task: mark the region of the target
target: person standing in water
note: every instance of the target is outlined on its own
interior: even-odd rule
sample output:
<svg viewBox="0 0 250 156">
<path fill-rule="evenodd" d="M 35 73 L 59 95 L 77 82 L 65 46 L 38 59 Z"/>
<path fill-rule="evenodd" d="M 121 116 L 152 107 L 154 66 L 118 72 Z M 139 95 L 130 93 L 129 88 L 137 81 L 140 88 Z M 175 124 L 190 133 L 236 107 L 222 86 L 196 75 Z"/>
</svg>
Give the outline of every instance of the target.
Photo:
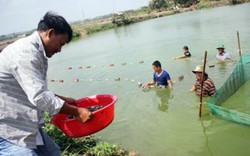
<svg viewBox="0 0 250 156">
<path fill-rule="evenodd" d="M 203 81 L 203 94 L 202 95 L 203 97 L 212 96 L 215 94 L 216 90 L 213 80 L 210 78 L 209 78 L 207 73 L 205 73 L 204 80 L 202 80 L 202 79 L 203 66 L 197 66 L 195 70 L 193 70 L 193 72 L 196 76 L 196 80 L 195 84 L 192 88 L 191 91 L 193 91 L 198 95 L 196 96 L 200 96 L 201 94 L 202 81 Z"/>
<path fill-rule="evenodd" d="M 154 61 L 152 65 L 153 67 L 154 72 L 153 76 L 153 80 L 149 82 L 144 84 L 145 85 L 142 85 L 143 88 L 153 85 L 155 85 L 155 83 L 158 87 L 167 88 L 167 87 L 172 88 L 172 84 L 170 76 L 168 72 L 162 69 L 161 64 L 157 59 L 156 61 Z"/>
<path fill-rule="evenodd" d="M 178 59 L 187 58 L 191 57 L 191 54 L 189 50 L 188 46 L 184 46 L 183 49 L 184 54 L 181 56 L 175 57 L 172 59 Z"/>
<path fill-rule="evenodd" d="M 231 60 L 231 58 L 229 54 L 229 53 L 226 52 L 225 49 L 224 45 L 222 44 L 217 47 L 218 53 L 216 56 L 217 59 L 223 62 L 227 60 Z"/>
</svg>

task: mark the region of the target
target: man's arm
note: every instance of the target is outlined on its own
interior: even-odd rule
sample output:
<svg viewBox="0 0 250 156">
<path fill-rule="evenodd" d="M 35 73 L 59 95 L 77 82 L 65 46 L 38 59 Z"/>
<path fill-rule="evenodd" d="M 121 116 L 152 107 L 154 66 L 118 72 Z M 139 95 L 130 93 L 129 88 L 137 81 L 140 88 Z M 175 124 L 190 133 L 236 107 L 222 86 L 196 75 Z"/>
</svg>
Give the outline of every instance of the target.
<svg viewBox="0 0 250 156">
<path fill-rule="evenodd" d="M 193 92 L 197 90 L 196 89 L 195 85 L 189 90 Z"/>
<path fill-rule="evenodd" d="M 171 90 L 172 88 L 172 81 L 170 80 L 166 81 L 168 82 L 168 85 Z"/>
<path fill-rule="evenodd" d="M 144 88 L 151 85 L 153 85 L 157 82 L 154 80 L 151 81 L 142 85 L 142 88 Z"/>
<path fill-rule="evenodd" d="M 76 119 L 84 123 L 85 122 L 93 118 L 93 115 L 88 109 L 84 108 L 77 107 L 67 103 L 66 101 L 60 110 L 59 113 L 72 115 L 76 117 Z"/>
<path fill-rule="evenodd" d="M 187 58 L 187 56 L 185 55 L 181 55 L 183 56 L 180 56 L 172 58 L 173 59 L 178 59 Z"/>
<path fill-rule="evenodd" d="M 65 97 L 60 95 L 55 94 L 55 95 L 63 100 L 71 105 L 75 105 L 76 107 L 77 103 L 77 100 L 73 98 L 69 97 Z"/>
</svg>

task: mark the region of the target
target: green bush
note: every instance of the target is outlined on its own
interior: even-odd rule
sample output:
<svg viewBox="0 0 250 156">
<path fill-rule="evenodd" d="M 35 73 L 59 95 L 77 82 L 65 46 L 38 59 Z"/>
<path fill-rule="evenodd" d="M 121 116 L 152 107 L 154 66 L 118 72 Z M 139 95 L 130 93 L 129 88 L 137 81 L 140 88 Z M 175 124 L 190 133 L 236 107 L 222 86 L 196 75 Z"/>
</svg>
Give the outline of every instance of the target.
<svg viewBox="0 0 250 156">
<path fill-rule="evenodd" d="M 160 11 L 161 9 L 165 9 L 169 6 L 168 5 L 166 0 L 151 0 L 149 4 L 149 8 L 152 10 L 156 10 Z"/>
<path fill-rule="evenodd" d="M 44 114 L 45 124 L 44 129 L 53 140 L 58 144 L 61 149 L 62 155 L 65 156 L 76 156 L 80 155 L 89 156 L 127 156 L 128 152 L 122 149 L 118 146 L 116 145 L 110 145 L 110 144 L 106 142 L 102 142 L 102 141 L 97 144 L 97 143 L 100 139 L 97 137 L 93 135 L 88 136 L 80 138 L 70 138 L 63 133 L 55 126 L 51 124 L 50 123 L 51 118 L 47 113 Z"/>
<path fill-rule="evenodd" d="M 73 39 L 78 38 L 81 36 L 80 32 L 73 30 L 73 34 L 72 35 Z"/>
<path fill-rule="evenodd" d="M 110 145 L 109 143 L 105 142 L 99 142 L 96 146 L 92 148 L 83 155 L 86 156 L 128 156 L 128 152 L 120 148 L 119 146 L 115 145 Z"/>
<path fill-rule="evenodd" d="M 58 144 L 61 149 L 62 155 L 67 156 L 72 156 L 80 154 L 84 154 L 85 152 L 91 148 L 96 146 L 96 144 L 99 139 L 98 137 L 92 135 L 80 138 L 70 138 L 63 133 L 55 126 L 51 124 L 50 123 L 50 117 L 46 112 L 44 116 L 45 120 L 45 124 L 44 129 L 53 140 Z"/>
</svg>

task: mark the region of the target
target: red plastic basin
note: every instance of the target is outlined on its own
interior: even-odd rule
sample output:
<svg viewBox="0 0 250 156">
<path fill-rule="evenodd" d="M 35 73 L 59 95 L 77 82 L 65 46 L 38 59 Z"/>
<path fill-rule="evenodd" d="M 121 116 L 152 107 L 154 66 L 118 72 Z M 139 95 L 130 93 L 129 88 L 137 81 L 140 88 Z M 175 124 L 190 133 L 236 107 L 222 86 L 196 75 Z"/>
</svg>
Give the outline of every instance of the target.
<svg viewBox="0 0 250 156">
<path fill-rule="evenodd" d="M 70 118 L 70 115 L 64 114 L 60 114 L 54 115 L 52 119 L 51 120 L 52 124 L 56 125 L 58 128 L 68 136 L 72 138 L 74 138 L 86 136 L 97 132 L 105 128 L 106 127 L 113 121 L 114 117 L 114 105 L 117 100 L 117 97 L 113 95 L 105 94 L 101 94 L 103 95 L 96 95 L 87 97 L 77 100 L 77 106 L 81 107 L 88 108 L 92 106 L 105 106 L 93 112 L 94 116 L 92 120 L 85 123 L 83 123 L 79 121 L 74 118 Z"/>
</svg>

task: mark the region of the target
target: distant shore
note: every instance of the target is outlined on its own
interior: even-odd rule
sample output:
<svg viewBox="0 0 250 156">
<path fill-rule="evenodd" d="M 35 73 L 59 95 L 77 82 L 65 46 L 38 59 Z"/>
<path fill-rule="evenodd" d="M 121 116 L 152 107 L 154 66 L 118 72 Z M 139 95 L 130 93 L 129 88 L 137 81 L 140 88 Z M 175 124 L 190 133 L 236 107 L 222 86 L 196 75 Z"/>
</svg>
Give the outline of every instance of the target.
<svg viewBox="0 0 250 156">
<path fill-rule="evenodd" d="M 126 13 L 127 23 L 123 24 L 120 24 L 114 23 L 114 18 L 110 17 L 96 20 L 92 20 L 89 22 L 83 23 L 79 23 L 71 24 L 71 25 L 73 29 L 74 33 L 73 37 L 75 38 L 86 37 L 91 34 L 102 31 L 122 26 L 147 20 L 157 18 L 171 15 L 181 13 L 198 10 L 205 8 L 211 8 L 224 6 L 228 5 L 232 5 L 232 1 L 228 0 L 222 0 L 220 1 L 201 1 L 197 4 L 186 8 L 173 9 L 169 9 L 158 11 L 150 11 L 150 12 L 141 10 L 132 12 Z M 0 42 L 0 52 L 8 45 L 13 42 L 20 38 L 11 38 L 13 39 L 9 39 L 1 41 Z M 243 0 L 238 3 L 246 3 L 250 2 L 250 0 L 243 1 Z"/>
</svg>

